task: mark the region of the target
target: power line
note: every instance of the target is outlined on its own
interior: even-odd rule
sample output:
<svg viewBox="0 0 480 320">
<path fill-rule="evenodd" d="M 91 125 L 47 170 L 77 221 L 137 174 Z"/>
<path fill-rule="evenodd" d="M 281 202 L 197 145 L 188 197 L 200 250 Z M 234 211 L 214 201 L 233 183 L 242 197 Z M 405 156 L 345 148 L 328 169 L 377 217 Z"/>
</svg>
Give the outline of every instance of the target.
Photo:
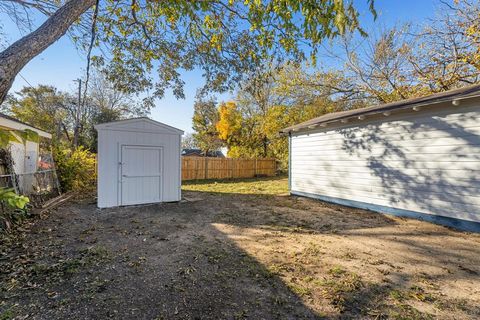
<svg viewBox="0 0 480 320">
<path fill-rule="evenodd" d="M 30 88 L 34 89 L 33 85 L 30 84 L 28 80 L 24 77 L 23 76 L 22 74 L 18 73 L 18 74 L 30 87 Z"/>
</svg>

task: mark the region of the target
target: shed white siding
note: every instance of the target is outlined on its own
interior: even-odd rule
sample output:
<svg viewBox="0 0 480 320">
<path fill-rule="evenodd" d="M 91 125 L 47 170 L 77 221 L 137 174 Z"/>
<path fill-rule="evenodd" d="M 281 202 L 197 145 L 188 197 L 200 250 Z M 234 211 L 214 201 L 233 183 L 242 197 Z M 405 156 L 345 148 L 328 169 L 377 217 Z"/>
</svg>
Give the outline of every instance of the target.
<svg viewBox="0 0 480 320">
<path fill-rule="evenodd" d="M 372 209 L 385 207 L 476 222 L 480 222 L 480 104 L 477 98 L 475 102 L 465 103 L 458 107 L 448 103 L 416 112 L 411 111 L 395 113 L 387 117 L 383 115 L 371 116 L 364 120 L 356 120 L 341 126 L 329 124 L 326 128 L 293 133 L 291 139 L 290 185 L 292 194 L 297 194 L 335 200 L 346 200 L 340 203 L 364 204 L 364 208 Z"/>
<path fill-rule="evenodd" d="M 161 188 L 160 202 L 180 201 L 181 197 L 181 168 L 180 164 L 181 142 L 181 136 L 183 131 L 146 118 L 140 118 L 97 125 L 98 137 L 98 207 L 102 208 L 122 205 L 122 200 L 121 187 L 122 189 L 121 158 L 122 149 L 126 146 L 131 147 L 145 147 L 160 148 L 162 152 Z M 142 159 L 146 161 L 139 161 L 138 166 L 150 165 L 148 159 Z"/>
</svg>

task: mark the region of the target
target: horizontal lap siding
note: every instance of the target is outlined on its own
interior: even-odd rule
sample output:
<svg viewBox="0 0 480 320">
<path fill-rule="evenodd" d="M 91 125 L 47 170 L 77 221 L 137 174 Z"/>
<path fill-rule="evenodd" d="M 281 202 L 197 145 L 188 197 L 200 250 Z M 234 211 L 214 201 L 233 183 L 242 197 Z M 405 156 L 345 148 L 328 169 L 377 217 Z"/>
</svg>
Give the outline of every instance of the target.
<svg viewBox="0 0 480 320">
<path fill-rule="evenodd" d="M 468 105 L 460 108 L 448 107 L 440 112 L 425 111 L 400 115 L 361 121 L 340 127 L 297 134 L 291 137 L 291 190 L 301 192 L 368 203 L 383 206 L 480 222 L 480 108 L 476 105 Z"/>
</svg>

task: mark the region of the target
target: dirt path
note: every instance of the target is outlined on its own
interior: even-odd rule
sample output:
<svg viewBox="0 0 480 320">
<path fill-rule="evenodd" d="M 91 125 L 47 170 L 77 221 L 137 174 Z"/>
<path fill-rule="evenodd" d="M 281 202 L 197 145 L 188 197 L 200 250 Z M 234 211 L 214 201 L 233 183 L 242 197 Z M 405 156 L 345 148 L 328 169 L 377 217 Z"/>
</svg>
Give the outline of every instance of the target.
<svg viewBox="0 0 480 320">
<path fill-rule="evenodd" d="M 38 220 L 22 235 L 2 239 L 0 319 L 107 319 L 269 319 L 360 318 L 476 319 L 480 317 L 480 235 L 458 232 L 423 222 L 389 217 L 364 211 L 326 204 L 310 199 L 273 195 L 252 195 L 185 192 L 184 196 L 190 200 L 179 203 L 99 210 L 90 199 L 73 201 L 52 212 L 42 220 Z"/>
</svg>

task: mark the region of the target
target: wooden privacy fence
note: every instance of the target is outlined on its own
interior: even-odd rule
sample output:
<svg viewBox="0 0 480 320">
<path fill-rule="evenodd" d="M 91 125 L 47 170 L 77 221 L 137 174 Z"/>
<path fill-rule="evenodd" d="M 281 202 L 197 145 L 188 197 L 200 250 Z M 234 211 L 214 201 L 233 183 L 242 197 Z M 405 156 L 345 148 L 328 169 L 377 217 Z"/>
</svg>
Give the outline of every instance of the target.
<svg viewBox="0 0 480 320">
<path fill-rule="evenodd" d="M 257 176 L 274 176 L 276 173 L 276 160 L 271 158 L 251 159 L 213 158 L 215 157 L 182 157 L 182 180 L 211 179 L 244 178 L 251 178 Z"/>
</svg>

